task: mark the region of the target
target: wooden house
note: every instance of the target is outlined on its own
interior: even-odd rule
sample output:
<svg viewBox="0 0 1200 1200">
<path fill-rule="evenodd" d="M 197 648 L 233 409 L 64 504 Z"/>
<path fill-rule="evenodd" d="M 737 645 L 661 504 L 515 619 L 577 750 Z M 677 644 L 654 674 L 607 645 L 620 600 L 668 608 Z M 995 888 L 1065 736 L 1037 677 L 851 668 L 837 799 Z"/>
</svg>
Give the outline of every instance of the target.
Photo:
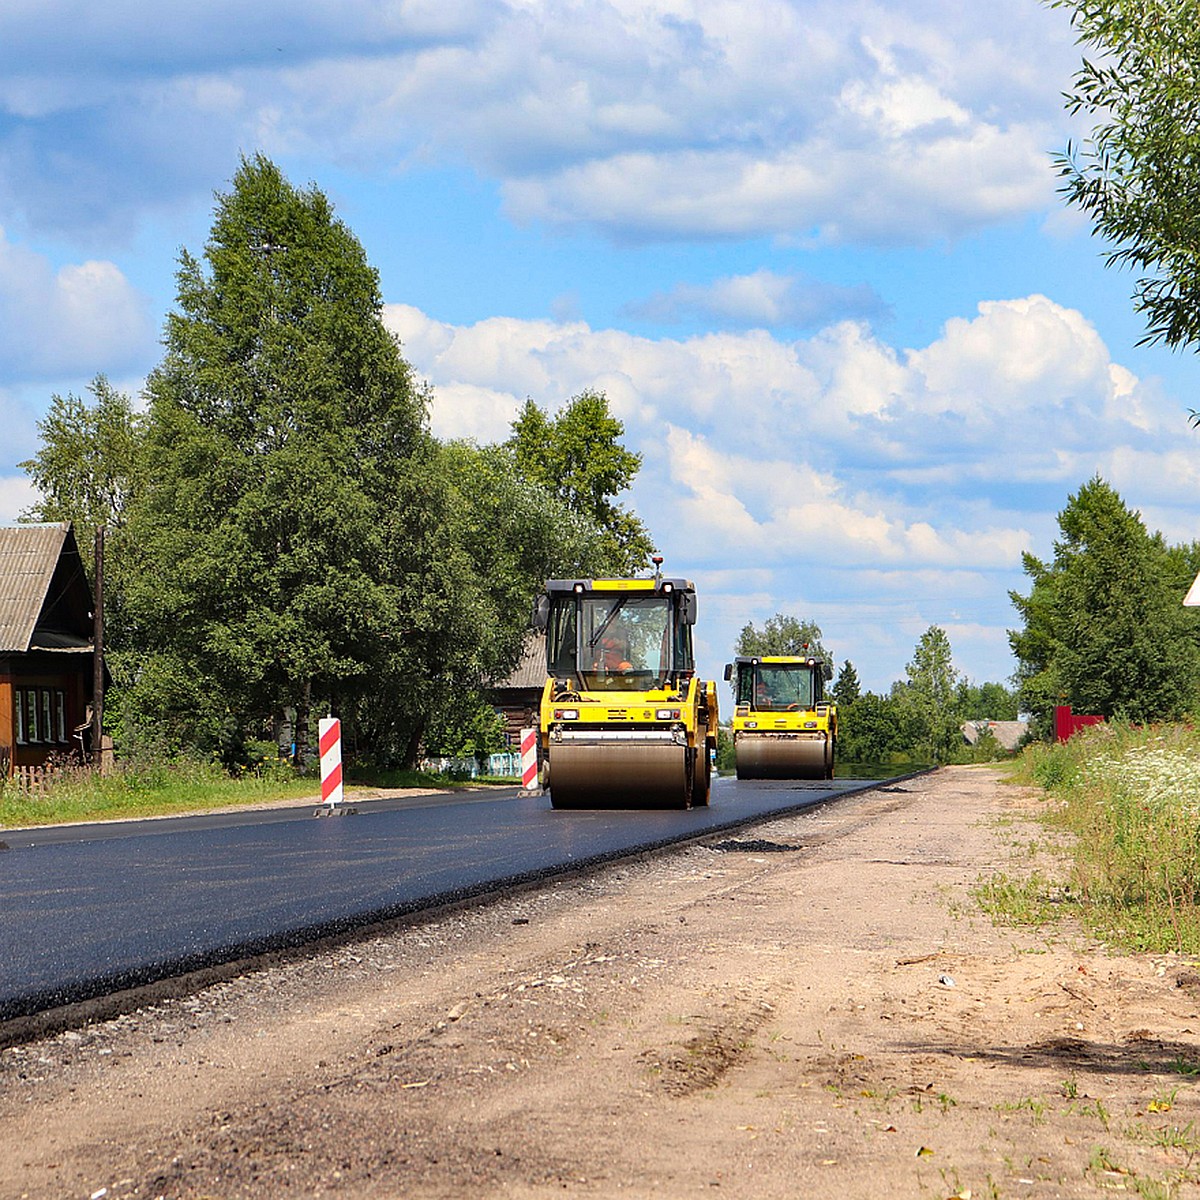
<svg viewBox="0 0 1200 1200">
<path fill-rule="evenodd" d="M 0 526 L 0 778 L 11 776 L 19 768 L 38 768 L 51 760 L 78 759 L 90 748 L 89 709 L 93 689 L 92 594 L 70 523 Z"/>
<path fill-rule="evenodd" d="M 536 728 L 539 722 L 538 710 L 547 675 L 544 637 L 531 633 L 526 637 L 521 658 L 516 668 L 507 678 L 493 685 L 489 690 L 489 699 L 505 722 L 507 740 L 511 748 L 519 749 L 521 729 Z"/>
</svg>

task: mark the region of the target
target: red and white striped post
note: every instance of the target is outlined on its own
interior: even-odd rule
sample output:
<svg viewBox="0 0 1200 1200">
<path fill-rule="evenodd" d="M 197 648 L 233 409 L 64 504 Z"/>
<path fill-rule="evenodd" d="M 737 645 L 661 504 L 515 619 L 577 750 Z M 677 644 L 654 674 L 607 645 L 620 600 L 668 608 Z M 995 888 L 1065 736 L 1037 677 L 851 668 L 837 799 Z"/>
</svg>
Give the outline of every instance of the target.
<svg viewBox="0 0 1200 1200">
<path fill-rule="evenodd" d="M 537 757 L 538 731 L 534 729 L 522 729 L 521 737 L 522 789 L 527 792 L 536 792 L 538 788 L 538 761 Z"/>
<path fill-rule="evenodd" d="M 322 803 L 328 803 L 330 812 L 343 800 L 343 778 L 341 754 L 341 741 L 340 720 L 332 717 L 326 717 L 319 720 L 319 747 Z"/>
</svg>

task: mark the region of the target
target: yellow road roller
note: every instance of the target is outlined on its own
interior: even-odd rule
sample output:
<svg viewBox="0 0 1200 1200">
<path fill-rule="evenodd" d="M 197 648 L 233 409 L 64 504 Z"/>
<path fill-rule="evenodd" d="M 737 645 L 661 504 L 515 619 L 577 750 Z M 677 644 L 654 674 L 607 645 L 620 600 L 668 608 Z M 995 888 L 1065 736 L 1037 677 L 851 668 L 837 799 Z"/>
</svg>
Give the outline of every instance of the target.
<svg viewBox="0 0 1200 1200">
<path fill-rule="evenodd" d="M 733 683 L 735 708 L 732 724 L 737 779 L 826 779 L 833 778 L 837 735 L 837 707 L 824 698 L 824 683 L 832 677 L 831 665 L 816 656 L 740 656 L 725 667 L 725 679 Z"/>
<path fill-rule="evenodd" d="M 718 729 L 717 684 L 696 679 L 692 638 L 698 601 L 693 583 L 683 578 L 663 578 L 660 557 L 655 555 L 653 578 L 548 580 L 534 607 L 534 629 L 545 634 L 548 675 L 540 704 L 540 758 L 543 781 L 554 808 L 680 808 L 708 805 Z"/>
</svg>

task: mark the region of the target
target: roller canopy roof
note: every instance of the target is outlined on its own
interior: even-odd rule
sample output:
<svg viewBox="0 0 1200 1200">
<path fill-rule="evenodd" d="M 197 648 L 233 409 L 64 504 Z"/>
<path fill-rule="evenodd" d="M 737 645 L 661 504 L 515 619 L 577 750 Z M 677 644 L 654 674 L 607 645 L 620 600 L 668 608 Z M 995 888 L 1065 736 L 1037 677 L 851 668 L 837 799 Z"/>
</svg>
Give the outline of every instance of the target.
<svg viewBox="0 0 1200 1200">
<path fill-rule="evenodd" d="M 666 590 L 680 592 L 695 592 L 694 584 L 690 580 L 672 577 L 656 580 L 652 578 L 644 579 L 549 579 L 544 586 L 548 594 L 572 593 L 577 590 L 581 591 L 652 592 Z"/>
</svg>

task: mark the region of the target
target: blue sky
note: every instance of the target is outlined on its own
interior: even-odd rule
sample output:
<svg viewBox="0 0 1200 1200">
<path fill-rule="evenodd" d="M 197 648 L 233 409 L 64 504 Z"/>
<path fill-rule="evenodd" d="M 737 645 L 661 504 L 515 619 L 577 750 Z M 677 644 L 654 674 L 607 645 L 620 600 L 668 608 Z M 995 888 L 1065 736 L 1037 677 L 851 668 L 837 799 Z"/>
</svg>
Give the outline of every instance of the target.
<svg viewBox="0 0 1200 1200">
<path fill-rule="evenodd" d="M 718 673 L 742 625 L 782 612 L 817 621 L 837 662 L 851 658 L 865 686 L 882 691 L 903 674 L 919 636 L 933 623 L 948 631 L 959 671 L 979 683 L 1011 676 L 1009 589 L 1027 590 L 1020 554 L 1051 555 L 1058 510 L 1097 471 L 1172 542 L 1196 537 L 1199 435 L 1188 430 L 1188 408 L 1200 407 L 1193 356 L 1140 346 L 1130 276 L 1105 269 L 1088 227 L 1057 198 L 1051 156 L 1075 135 L 1061 102 L 1080 57 L 1065 15 L 1031 0 L 870 2 L 863 0 L 590 0 L 259 0 L 178 0 L 147 21 L 142 4 L 12 0 L 0 9 L 0 521 L 11 521 L 34 499 L 18 463 L 37 449 L 36 423 L 54 393 L 82 392 L 97 372 L 135 395 L 157 358 L 180 248 L 202 250 L 214 204 L 243 156 L 263 151 L 296 183 L 321 186 L 380 271 L 387 318 L 418 374 L 433 385 L 432 428 L 440 435 L 499 440 L 526 396 L 553 409 L 585 388 L 602 387 L 645 462 L 628 500 L 648 524 L 672 572 L 694 577 L 701 594 L 700 666 Z"/>
</svg>

